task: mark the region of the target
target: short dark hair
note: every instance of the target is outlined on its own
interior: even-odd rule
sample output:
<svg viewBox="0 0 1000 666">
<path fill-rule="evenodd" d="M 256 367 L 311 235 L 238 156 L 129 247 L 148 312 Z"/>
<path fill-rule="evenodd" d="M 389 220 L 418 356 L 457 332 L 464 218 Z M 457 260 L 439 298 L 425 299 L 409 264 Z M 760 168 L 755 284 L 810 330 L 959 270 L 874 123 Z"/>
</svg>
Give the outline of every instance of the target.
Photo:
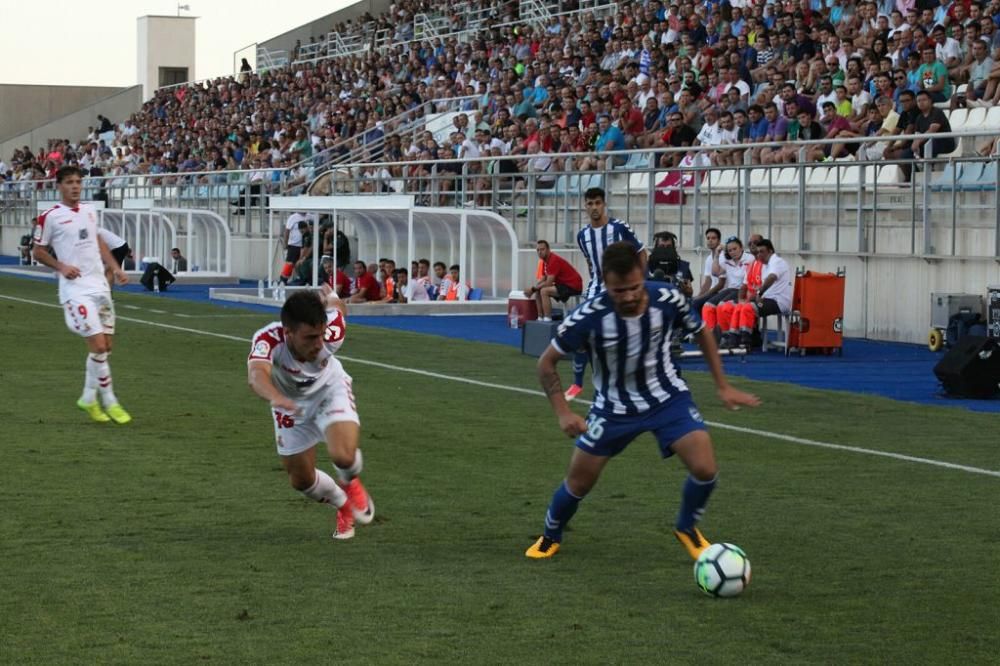
<svg viewBox="0 0 1000 666">
<path fill-rule="evenodd" d="M 433 264 L 434 269 L 440 266 L 442 268 L 446 268 L 446 264 L 444 262 L 438 261 Z"/>
<path fill-rule="evenodd" d="M 327 317 L 324 304 L 318 293 L 310 290 L 303 290 L 295 292 L 287 298 L 281 309 L 281 321 L 283 326 L 293 331 L 301 325 L 321 326 L 326 323 Z"/>
<path fill-rule="evenodd" d="M 421 258 L 417 263 L 421 265 L 431 266 L 430 265 L 430 261 L 425 258 Z"/>
<path fill-rule="evenodd" d="M 550 249 L 550 246 L 547 240 L 539 240 L 535 243 L 538 245 L 543 245 L 547 248 L 545 249 Z"/>
<path fill-rule="evenodd" d="M 449 270 L 460 271 L 460 266 L 457 264 L 453 264 L 455 265 L 450 266 Z"/>
<path fill-rule="evenodd" d="M 639 255 L 634 244 L 628 241 L 621 241 L 609 245 L 602 256 L 602 271 L 604 275 L 611 273 L 624 277 L 641 266 Z"/>
<path fill-rule="evenodd" d="M 716 228 L 712 227 L 709 227 L 705 232 L 705 234 L 706 238 L 709 234 L 714 233 L 715 233 L 718 238 L 721 239 L 722 238 L 720 230 Z"/>
<path fill-rule="evenodd" d="M 602 201 L 606 201 L 606 196 L 605 192 L 602 188 L 596 187 L 590 187 L 585 193 L 584 198 L 585 200 L 598 199 Z"/>
<path fill-rule="evenodd" d="M 771 240 L 769 239 L 762 239 L 756 243 L 756 248 L 763 248 L 761 247 L 768 249 L 771 253 L 775 252 L 775 249 Z"/>
<path fill-rule="evenodd" d="M 73 166 L 64 166 L 56 171 L 56 179 L 57 183 L 61 183 L 66 178 L 74 175 L 83 178 L 83 171 L 79 167 Z"/>
</svg>

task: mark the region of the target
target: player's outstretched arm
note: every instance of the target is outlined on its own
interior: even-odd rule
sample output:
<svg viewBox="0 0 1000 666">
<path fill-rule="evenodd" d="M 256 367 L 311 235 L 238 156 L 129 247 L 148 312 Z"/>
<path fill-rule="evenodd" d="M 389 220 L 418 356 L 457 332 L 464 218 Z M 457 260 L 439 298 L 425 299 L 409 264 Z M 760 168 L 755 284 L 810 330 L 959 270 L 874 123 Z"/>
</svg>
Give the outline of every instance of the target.
<svg viewBox="0 0 1000 666">
<path fill-rule="evenodd" d="M 64 277 L 71 280 L 77 278 L 81 275 L 80 271 L 77 267 L 63 263 L 52 256 L 47 247 L 36 243 L 32 249 L 32 255 L 35 261 L 52 269 L 59 273 Z"/>
<path fill-rule="evenodd" d="M 703 328 L 697 336 L 698 343 L 717 387 L 717 394 L 727 408 L 735 410 L 742 406 L 756 407 L 760 404 L 760 400 L 757 396 L 738 390 L 730 385 L 724 373 L 714 337 L 707 328 Z"/>
<path fill-rule="evenodd" d="M 252 390 L 259 396 L 270 403 L 272 407 L 283 410 L 289 413 L 297 413 L 298 407 L 295 402 L 280 392 L 274 385 L 271 378 L 272 366 L 269 362 L 251 360 L 248 365 L 248 382 Z"/>
<path fill-rule="evenodd" d="M 321 287 L 321 296 L 323 300 L 325 308 L 328 311 L 335 309 L 339 310 L 346 320 L 347 310 L 346 306 L 342 300 L 337 294 L 335 289 L 328 284 L 324 283 Z"/>
<path fill-rule="evenodd" d="M 586 422 L 582 417 L 571 410 L 564 396 L 563 390 L 556 366 L 562 355 L 555 347 L 549 346 L 539 360 L 537 367 L 540 382 L 559 421 L 560 429 L 570 437 L 575 437 L 586 432 Z"/>
<path fill-rule="evenodd" d="M 128 276 L 121 268 L 113 256 L 110 250 L 104 241 L 99 235 L 97 239 L 100 254 L 106 269 L 111 271 L 116 281 L 120 285 L 128 284 Z"/>
</svg>

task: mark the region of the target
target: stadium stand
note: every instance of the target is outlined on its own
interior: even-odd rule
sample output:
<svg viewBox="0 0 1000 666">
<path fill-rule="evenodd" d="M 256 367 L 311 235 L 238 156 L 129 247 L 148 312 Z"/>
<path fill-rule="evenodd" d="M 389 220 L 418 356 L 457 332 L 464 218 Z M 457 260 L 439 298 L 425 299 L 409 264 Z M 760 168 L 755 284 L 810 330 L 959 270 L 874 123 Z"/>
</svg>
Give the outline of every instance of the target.
<svg viewBox="0 0 1000 666">
<path fill-rule="evenodd" d="M 920 11 L 921 3 L 884 2 L 716 3 L 510 2 L 498 5 L 484 1 L 442 5 L 402 0 L 385 14 L 339 25 L 324 39 L 294 48 L 289 66 L 158 91 L 140 112 L 105 134 L 92 133 L 77 140 L 53 139 L 43 148 L 16 150 L 3 177 L 9 182 L 49 178 L 60 163 L 75 163 L 108 175 L 145 174 L 165 182 L 226 183 L 225 177 L 183 178 L 185 173 L 264 169 L 295 170 L 292 180 L 301 185 L 318 170 L 334 164 L 439 158 L 443 143 L 455 143 L 457 158 L 479 152 L 484 142 L 495 144 L 503 154 L 524 155 L 535 142 L 543 153 L 585 152 L 639 146 L 743 144 L 759 140 L 796 141 L 800 129 L 797 117 L 766 121 L 764 105 L 774 103 L 781 117 L 791 108 L 810 111 L 828 99 L 836 102 L 834 118 L 815 113 L 824 134 L 863 135 L 869 128 L 868 110 L 878 95 L 892 96 L 898 112 L 900 91 L 928 89 L 942 106 L 959 84 L 980 92 L 954 110 L 957 128 L 991 130 L 1000 120 L 994 58 L 1000 45 L 999 3 L 951 2 Z M 466 111 L 471 122 L 462 138 L 436 136 L 403 152 L 395 137 L 417 134 L 428 111 Z M 706 114 L 750 112 L 726 131 L 706 121 Z M 574 160 L 573 171 L 592 170 L 601 166 L 596 158 Z M 979 40 L 990 46 L 986 59 L 976 61 L 972 46 Z M 613 166 L 628 169 L 649 158 L 638 156 Z M 670 121 L 677 112 L 696 138 Z M 781 161 L 795 162 L 794 152 L 781 151 Z M 910 63 L 913 53 L 925 58 L 924 64 Z"/>
</svg>

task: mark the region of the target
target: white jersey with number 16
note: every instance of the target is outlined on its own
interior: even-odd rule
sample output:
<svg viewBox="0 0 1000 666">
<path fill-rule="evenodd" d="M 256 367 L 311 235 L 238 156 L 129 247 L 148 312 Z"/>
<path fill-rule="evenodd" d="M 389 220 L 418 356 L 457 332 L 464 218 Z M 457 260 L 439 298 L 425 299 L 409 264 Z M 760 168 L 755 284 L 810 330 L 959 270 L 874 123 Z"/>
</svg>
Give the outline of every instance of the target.
<svg viewBox="0 0 1000 666">
<path fill-rule="evenodd" d="M 285 343 L 283 327 L 280 321 L 271 323 L 257 331 L 254 336 L 248 362 L 262 361 L 272 363 L 272 381 L 276 388 L 289 398 L 298 399 L 306 398 L 318 392 L 332 380 L 344 372 L 341 365 L 334 355 L 343 343 L 346 333 L 346 323 L 341 312 L 336 309 L 328 311 L 323 347 L 314 361 L 306 362 L 297 360 Z"/>
</svg>

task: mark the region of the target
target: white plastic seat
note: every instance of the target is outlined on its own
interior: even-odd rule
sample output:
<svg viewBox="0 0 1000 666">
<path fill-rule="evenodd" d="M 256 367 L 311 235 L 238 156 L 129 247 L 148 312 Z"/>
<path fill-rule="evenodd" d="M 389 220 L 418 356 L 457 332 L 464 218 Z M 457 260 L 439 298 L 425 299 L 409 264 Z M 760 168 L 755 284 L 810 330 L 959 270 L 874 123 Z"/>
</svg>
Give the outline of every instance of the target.
<svg viewBox="0 0 1000 666">
<path fill-rule="evenodd" d="M 952 111 L 950 113 L 946 112 L 950 125 L 953 131 L 958 131 L 965 125 L 969 110 L 965 108 L 960 108 Z"/>
<path fill-rule="evenodd" d="M 713 191 L 717 190 L 736 189 L 738 184 L 736 169 L 731 169 L 717 170 L 719 169 L 710 171 L 709 184 L 709 189 Z"/>
<path fill-rule="evenodd" d="M 798 175 L 798 169 L 794 167 L 785 167 L 780 169 L 774 183 L 774 187 L 787 188 L 796 188 L 799 182 Z"/>
<path fill-rule="evenodd" d="M 768 169 L 762 168 L 755 168 L 750 170 L 750 187 L 753 189 L 765 188 L 768 183 Z"/>
<path fill-rule="evenodd" d="M 818 166 L 807 172 L 806 181 L 807 188 L 820 188 L 825 187 L 830 179 L 835 177 L 832 167 Z"/>
<path fill-rule="evenodd" d="M 878 171 L 876 177 L 879 185 L 891 185 L 903 182 L 903 175 L 899 166 L 895 164 L 889 164 L 878 167 Z"/>
<path fill-rule="evenodd" d="M 633 194 L 640 193 L 647 193 L 649 185 L 649 172 L 645 173 L 633 173 L 628 175 L 628 191 Z"/>
<path fill-rule="evenodd" d="M 986 119 L 987 113 L 987 109 L 983 107 L 977 107 L 968 110 L 968 114 L 963 125 L 963 129 L 974 130 L 980 130 Z M 952 125 L 952 129 L 955 130 L 954 125 Z M 950 119 L 948 124 L 951 124 Z"/>
<path fill-rule="evenodd" d="M 984 129 L 995 130 L 1000 129 L 1000 106 L 995 106 L 987 109 L 987 113 L 983 125 Z"/>
</svg>

